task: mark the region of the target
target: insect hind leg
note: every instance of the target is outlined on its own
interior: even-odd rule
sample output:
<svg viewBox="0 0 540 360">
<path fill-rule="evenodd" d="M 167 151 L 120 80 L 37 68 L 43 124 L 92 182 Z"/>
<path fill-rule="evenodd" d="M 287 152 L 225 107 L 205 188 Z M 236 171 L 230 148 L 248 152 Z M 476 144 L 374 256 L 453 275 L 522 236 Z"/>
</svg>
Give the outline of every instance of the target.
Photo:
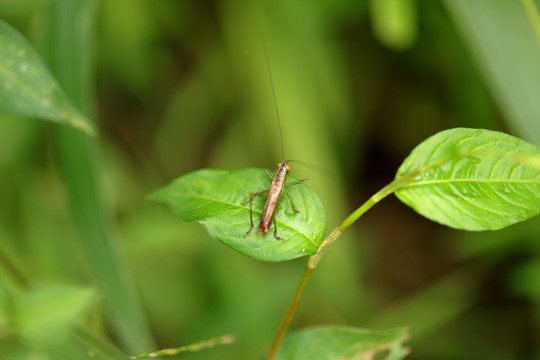
<svg viewBox="0 0 540 360">
<path fill-rule="evenodd" d="M 291 186 L 300 184 L 308 180 L 308 178 L 304 178 L 304 179 L 299 180 L 292 183 L 286 183 L 285 186 Z"/>
<path fill-rule="evenodd" d="M 285 194 L 287 197 L 291 205 L 292 209 L 294 212 L 295 213 L 299 213 L 299 211 L 295 206 L 290 196 L 286 191 Z"/>
<path fill-rule="evenodd" d="M 250 229 L 246 232 L 245 236 L 249 235 L 253 229 L 254 227 L 252 212 L 252 207 L 253 201 L 255 197 L 260 196 L 264 193 L 268 191 L 269 191 L 269 189 L 265 189 L 254 193 L 251 193 L 249 199 L 241 205 L 245 205 L 249 203 L 250 207 Z"/>
<path fill-rule="evenodd" d="M 285 194 L 287 197 L 291 205 L 292 209 L 295 212 L 293 213 L 298 213 L 300 212 L 295 206 L 292 200 L 292 199 L 286 190 L 285 188 L 284 190 Z M 300 184 L 306 181 L 308 179 L 306 178 L 305 178 L 298 181 L 288 184 L 285 185 L 287 186 L 291 186 Z"/>
<path fill-rule="evenodd" d="M 274 235 L 275 239 L 279 241 L 280 239 L 281 241 L 281 236 L 280 238 L 277 234 L 277 228 L 276 221 L 274 221 Z"/>
</svg>

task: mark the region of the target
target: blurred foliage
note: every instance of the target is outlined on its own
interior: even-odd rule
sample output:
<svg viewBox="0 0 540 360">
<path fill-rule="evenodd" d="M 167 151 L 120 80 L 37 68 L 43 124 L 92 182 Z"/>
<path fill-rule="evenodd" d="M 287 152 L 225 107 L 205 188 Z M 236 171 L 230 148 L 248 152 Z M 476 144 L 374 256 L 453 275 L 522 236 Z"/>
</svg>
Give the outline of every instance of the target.
<svg viewBox="0 0 540 360">
<path fill-rule="evenodd" d="M 158 348 L 175 347 L 231 332 L 238 339 L 234 344 L 183 356 L 192 359 L 255 359 L 268 346 L 301 276 L 304 260 L 273 264 L 253 261 L 212 240 L 200 226 L 181 222 L 165 209 L 144 199 L 146 195 L 182 174 L 201 168 L 273 167 L 281 158 L 281 148 L 260 33 L 264 27 L 282 121 L 286 156 L 313 164 L 313 169 L 295 163 L 291 173 L 298 178 L 307 177 L 325 205 L 330 227 L 392 179 L 399 165 L 414 146 L 439 130 L 459 126 L 504 130 L 539 145 L 540 46 L 521 2 L 503 0 L 385 1 L 389 7 L 401 2 L 412 13 L 396 14 L 372 6 L 375 1 L 223 1 L 93 1 L 89 16 L 70 20 L 90 27 L 91 44 L 78 44 L 92 53 L 80 59 L 91 63 L 87 77 L 96 99 L 85 93 L 67 93 L 98 123 L 100 138 L 92 149 L 96 196 L 103 201 L 96 216 L 104 217 L 112 252 L 122 273 L 135 283 L 149 328 L 132 330 L 151 333 Z M 539 221 L 538 217 L 497 232 L 467 233 L 445 228 L 424 219 L 394 199 L 385 199 L 339 240 L 315 272 L 292 327 L 297 329 L 317 323 L 379 328 L 411 326 L 411 359 L 540 359 Z M 0 358 L 26 359 L 37 354 L 50 359 L 80 358 L 88 352 L 65 340 L 52 352 L 12 339 L 13 304 L 22 305 L 45 288 L 73 290 L 70 304 L 49 302 L 58 313 L 76 321 L 128 351 L 108 310 L 102 284 L 115 274 L 104 272 L 100 281 L 82 240 L 81 221 L 65 171 L 65 154 L 71 146 L 59 144 L 58 125 L 0 115 Z M 63 6 L 64 0 L 0 0 L 0 15 L 40 49 L 54 72 L 63 71 L 65 79 L 80 74 L 69 65 L 71 47 L 59 40 L 71 33 L 52 20 L 51 6 Z M 56 26 L 56 44 L 47 39 L 51 24 Z M 89 284 L 97 295 L 90 300 Z"/>
<path fill-rule="evenodd" d="M 52 78 L 36 52 L 16 30 L 3 21 L 0 21 L 0 45 L 2 49 L 2 55 L 3 65 L 0 69 L 0 81 L 3 85 L 2 95 L 0 99 L 0 107 L 3 111 L 27 117 L 35 117 L 63 123 L 83 130 L 86 134 L 95 135 L 95 130 L 71 103 L 56 81 Z"/>
</svg>

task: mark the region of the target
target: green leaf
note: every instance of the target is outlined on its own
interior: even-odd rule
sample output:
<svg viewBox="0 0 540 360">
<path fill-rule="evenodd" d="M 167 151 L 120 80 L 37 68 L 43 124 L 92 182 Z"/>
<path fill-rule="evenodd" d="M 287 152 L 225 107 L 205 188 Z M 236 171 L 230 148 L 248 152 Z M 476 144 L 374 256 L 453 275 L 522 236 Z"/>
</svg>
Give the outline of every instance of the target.
<svg viewBox="0 0 540 360">
<path fill-rule="evenodd" d="M 540 211 L 540 170 L 538 166 L 540 158 L 540 148 L 525 141 L 500 132 L 478 129 L 457 128 L 441 132 L 429 138 L 416 147 L 405 160 L 397 172 L 396 180 L 415 174 L 419 169 L 426 168 L 395 192 L 397 197 L 420 214 L 432 220 L 454 228 L 468 230 L 497 230 L 537 215 Z"/>
<path fill-rule="evenodd" d="M 71 102 L 47 69 L 35 51 L 22 35 L 4 21 L 0 20 L 0 69 L 0 110 L 28 117 L 35 117 L 69 125 L 91 135 L 96 134 L 93 126 Z"/>
<path fill-rule="evenodd" d="M 245 236 L 250 227 L 250 212 L 248 204 L 244 205 L 250 194 L 268 188 L 272 181 L 262 169 L 247 168 L 229 171 L 206 169 L 193 172 L 179 178 L 166 187 L 152 194 L 149 198 L 166 204 L 174 213 L 187 222 L 198 221 L 205 227 L 211 236 L 241 253 L 252 258 L 265 261 L 284 261 L 315 253 L 317 246 L 324 236 L 326 229 L 326 220 L 323 206 L 313 190 L 304 184 L 285 187 L 299 213 L 294 213 L 286 196 L 281 197 L 274 222 L 277 226 L 279 236 L 282 240 L 276 240 L 270 230 L 266 238 L 261 234 L 257 235 L 255 227 L 250 235 Z M 263 197 L 256 197 L 253 203 L 253 220 L 256 228 L 266 199 Z M 289 176 L 289 183 L 297 180 Z"/>
<path fill-rule="evenodd" d="M 347 327 L 319 327 L 310 329 L 302 330 L 286 337 L 276 355 L 275 360 L 312 360 L 357 359 L 368 360 L 372 359 L 383 360 L 399 360 L 404 358 L 410 351 L 402 345 L 408 338 L 408 328 L 399 328 L 388 330 L 372 330 Z"/>
<path fill-rule="evenodd" d="M 27 343 L 40 346 L 52 344 L 66 339 L 71 329 L 81 318 L 89 308 L 94 299 L 94 291 L 89 288 L 70 286 L 47 286 L 24 294 L 16 301 L 13 317 L 14 326 L 18 335 Z"/>
</svg>

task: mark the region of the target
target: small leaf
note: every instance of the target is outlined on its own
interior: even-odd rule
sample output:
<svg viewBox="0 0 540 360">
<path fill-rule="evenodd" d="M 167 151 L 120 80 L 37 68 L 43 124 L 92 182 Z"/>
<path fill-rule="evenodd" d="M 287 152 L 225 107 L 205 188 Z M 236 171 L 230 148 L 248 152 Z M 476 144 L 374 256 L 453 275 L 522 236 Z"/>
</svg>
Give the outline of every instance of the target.
<svg viewBox="0 0 540 360">
<path fill-rule="evenodd" d="M 396 180 L 409 176 L 423 167 L 427 168 L 396 191 L 396 197 L 422 215 L 432 220 L 454 228 L 468 230 L 496 230 L 530 218 L 540 213 L 540 170 L 538 166 L 540 159 L 540 148 L 523 140 L 500 132 L 478 129 L 457 128 L 440 132 L 418 145 L 405 160 L 397 172 Z M 439 164 L 430 168 L 429 164 Z"/>
<path fill-rule="evenodd" d="M 21 296 L 16 303 L 13 316 L 13 322 L 17 333 L 24 341 L 33 345 L 41 346 L 55 343 L 66 339 L 71 329 L 81 318 L 88 309 L 92 303 L 94 298 L 94 292 L 92 289 L 72 286 L 49 286 L 37 289 Z"/>
<path fill-rule="evenodd" d="M 28 117 L 35 117 L 69 125 L 91 135 L 96 134 L 93 126 L 71 102 L 47 69 L 35 51 L 22 35 L 4 21 L 0 20 L 0 69 L 0 110 Z"/>
<path fill-rule="evenodd" d="M 298 331 L 286 337 L 276 355 L 275 360 L 332 360 L 336 359 L 389 360 L 401 360 L 410 352 L 403 344 L 408 338 L 408 328 L 399 328 L 388 330 L 371 330 L 337 326 L 335 327 L 320 327 Z"/>
<path fill-rule="evenodd" d="M 258 224 L 265 201 L 265 197 L 256 197 L 253 202 L 253 219 L 255 227 L 250 235 L 245 236 L 250 227 L 250 215 L 249 204 L 244 204 L 249 198 L 250 193 L 269 188 L 271 180 L 262 169 L 247 168 L 229 171 L 206 169 L 193 172 L 179 178 L 166 187 L 152 194 L 149 198 L 166 204 L 174 213 L 187 222 L 198 221 L 205 227 L 211 236 L 241 253 L 252 258 L 265 261 L 284 261 L 315 253 L 317 246 L 324 236 L 326 229 L 326 220 L 323 206 L 313 190 L 303 183 L 285 187 L 299 213 L 294 213 L 286 196 L 282 195 L 274 222 L 277 226 L 279 241 L 274 238 L 272 228 L 266 237 L 256 234 Z M 288 182 L 295 182 L 295 178 L 289 176 Z"/>
</svg>

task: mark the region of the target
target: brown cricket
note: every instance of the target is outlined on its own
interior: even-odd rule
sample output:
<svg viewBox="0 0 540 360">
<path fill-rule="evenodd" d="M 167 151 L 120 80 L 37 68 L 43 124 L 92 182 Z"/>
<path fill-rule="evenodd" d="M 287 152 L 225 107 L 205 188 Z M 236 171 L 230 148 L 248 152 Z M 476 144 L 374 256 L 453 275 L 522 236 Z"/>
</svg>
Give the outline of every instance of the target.
<svg viewBox="0 0 540 360">
<path fill-rule="evenodd" d="M 257 233 L 258 235 L 261 231 L 266 236 L 273 222 L 274 224 L 274 237 L 278 240 L 282 239 L 277 234 L 277 227 L 274 221 L 275 216 L 279 199 L 284 188 L 286 186 L 296 185 L 301 183 L 307 179 L 300 180 L 296 182 L 288 184 L 285 183 L 290 170 L 289 161 L 283 159 L 281 163 L 277 165 L 277 170 L 276 174 L 273 178 L 271 186 L 269 189 L 265 189 L 255 193 L 250 194 L 250 198 L 245 204 L 249 202 L 250 206 L 250 218 L 251 226 L 246 235 L 250 234 L 254 227 L 252 212 L 252 203 L 254 198 L 268 191 L 268 195 L 261 217 Z M 296 213 L 300 212 L 295 207 L 291 199 L 288 194 L 286 194 L 291 204 L 292 209 Z M 272 175 L 267 171 L 266 172 L 272 179 Z"/>
<path fill-rule="evenodd" d="M 250 234 L 254 227 L 252 212 L 252 205 L 254 197 L 259 196 L 268 191 L 268 195 L 261 217 L 257 233 L 263 232 L 265 238 L 273 222 L 274 225 L 274 237 L 278 240 L 282 239 L 277 234 L 277 227 L 275 223 L 275 215 L 277 210 L 278 202 L 285 186 L 289 186 L 299 184 L 307 179 L 303 179 L 293 183 L 286 184 L 286 180 L 290 169 L 289 164 L 289 160 L 285 160 L 283 137 L 278 107 L 277 102 L 266 45 L 263 34 L 263 42 L 267 67 L 271 85 L 280 134 L 282 153 L 282 160 L 277 167 L 275 176 L 273 176 L 266 170 L 267 175 L 273 180 L 270 188 L 259 191 L 255 193 L 251 193 L 249 199 L 245 204 L 250 203 L 250 220 L 251 226 L 246 235 Z M 291 204 L 292 208 L 295 213 L 299 212 L 295 207 L 290 196 L 286 194 Z"/>
</svg>

